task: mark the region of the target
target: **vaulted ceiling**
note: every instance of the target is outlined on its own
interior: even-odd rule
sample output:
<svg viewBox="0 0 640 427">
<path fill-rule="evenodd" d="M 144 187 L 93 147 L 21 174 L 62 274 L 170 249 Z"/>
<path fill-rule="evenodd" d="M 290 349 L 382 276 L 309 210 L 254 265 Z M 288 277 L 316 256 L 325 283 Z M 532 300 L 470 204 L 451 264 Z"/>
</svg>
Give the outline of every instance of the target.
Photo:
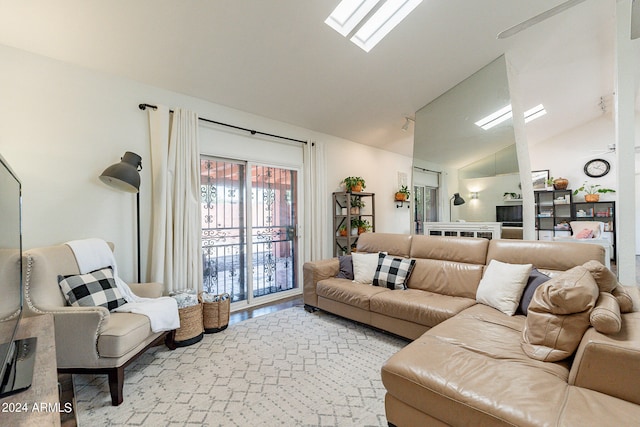
<svg viewBox="0 0 640 427">
<path fill-rule="evenodd" d="M 611 108 L 613 87 L 615 0 L 589 0 L 503 41 L 496 38 L 497 33 L 563 2 L 554 0 L 426 0 L 368 54 L 323 23 L 340 0 L 135 0 L 55 0 L 0 0 L 0 43 L 92 69 L 110 73 L 252 113 L 406 155 L 412 155 L 412 128 L 403 133 L 404 119 L 505 52 L 519 75 L 525 102 L 543 103 L 550 113 L 527 128 L 533 142 L 578 125 L 601 115 L 600 98 Z"/>
</svg>

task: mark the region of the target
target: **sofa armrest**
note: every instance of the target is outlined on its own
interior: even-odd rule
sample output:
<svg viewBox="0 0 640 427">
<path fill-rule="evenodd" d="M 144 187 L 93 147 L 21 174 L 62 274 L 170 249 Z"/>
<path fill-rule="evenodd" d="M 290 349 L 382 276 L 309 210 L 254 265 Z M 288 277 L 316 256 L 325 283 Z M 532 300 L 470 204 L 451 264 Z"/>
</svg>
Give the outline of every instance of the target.
<svg viewBox="0 0 640 427">
<path fill-rule="evenodd" d="M 57 364 L 58 368 L 89 368 L 97 366 L 96 362 L 99 357 L 97 350 L 97 340 L 99 335 L 108 322 L 110 315 L 109 311 L 103 307 L 67 307 L 38 307 L 42 312 L 52 314 L 54 318 Z"/>
<path fill-rule="evenodd" d="M 162 283 L 154 282 L 148 283 L 130 283 L 129 286 L 133 293 L 139 297 L 150 298 L 157 298 L 163 295 L 164 287 Z"/>
<path fill-rule="evenodd" d="M 584 335 L 576 353 L 569 377 L 569 384 L 593 390 L 638 404 L 640 404 L 640 353 L 640 312 L 622 314 L 622 327 L 620 333 L 607 335 L 598 332 L 593 328 L 589 328 Z"/>
<path fill-rule="evenodd" d="M 318 281 L 333 277 L 335 277 L 339 272 L 339 262 L 338 258 L 332 258 L 318 261 L 306 262 L 303 266 L 303 284 L 304 290 L 303 294 L 304 304 L 317 307 L 317 301 L 316 286 Z"/>
</svg>

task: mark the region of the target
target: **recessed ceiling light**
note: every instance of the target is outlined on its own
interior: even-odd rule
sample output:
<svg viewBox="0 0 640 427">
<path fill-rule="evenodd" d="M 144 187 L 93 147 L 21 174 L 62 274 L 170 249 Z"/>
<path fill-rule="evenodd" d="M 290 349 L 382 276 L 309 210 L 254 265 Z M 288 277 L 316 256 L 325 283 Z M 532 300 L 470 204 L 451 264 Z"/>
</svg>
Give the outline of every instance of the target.
<svg viewBox="0 0 640 427">
<path fill-rule="evenodd" d="M 356 30 L 350 39 L 356 45 L 368 52 L 379 42 L 413 10 L 423 0 L 342 0 L 327 19 L 325 23 L 347 38 Z"/>
</svg>

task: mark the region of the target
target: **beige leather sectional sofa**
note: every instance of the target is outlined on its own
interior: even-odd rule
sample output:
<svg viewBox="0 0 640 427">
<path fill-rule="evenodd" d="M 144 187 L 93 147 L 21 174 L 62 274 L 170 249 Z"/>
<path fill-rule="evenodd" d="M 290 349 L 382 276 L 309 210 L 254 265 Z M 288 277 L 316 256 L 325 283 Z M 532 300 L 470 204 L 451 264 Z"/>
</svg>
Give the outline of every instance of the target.
<svg viewBox="0 0 640 427">
<path fill-rule="evenodd" d="M 591 260 L 604 261 L 604 251 L 600 246 L 553 242 L 417 236 L 369 233 L 360 236 L 357 251 L 361 253 L 385 252 L 400 257 L 416 259 L 416 263 L 405 290 L 394 290 L 336 278 L 339 268 L 338 258 L 305 263 L 304 268 L 304 302 L 308 311 L 317 308 L 414 340 L 389 359 L 382 368 L 382 379 L 387 391 L 385 400 L 387 420 L 393 426 L 495 425 L 538 426 L 613 426 L 640 425 L 640 312 L 621 314 L 621 329 L 618 333 L 602 334 L 590 326 L 578 340 L 579 346 L 571 357 L 553 362 L 534 359 L 523 350 L 527 316 L 520 314 L 510 316 L 489 306 L 476 302 L 476 293 L 484 271 L 492 260 L 513 264 L 532 264 L 539 270 L 552 276 L 564 277 L 564 272 Z"/>
</svg>

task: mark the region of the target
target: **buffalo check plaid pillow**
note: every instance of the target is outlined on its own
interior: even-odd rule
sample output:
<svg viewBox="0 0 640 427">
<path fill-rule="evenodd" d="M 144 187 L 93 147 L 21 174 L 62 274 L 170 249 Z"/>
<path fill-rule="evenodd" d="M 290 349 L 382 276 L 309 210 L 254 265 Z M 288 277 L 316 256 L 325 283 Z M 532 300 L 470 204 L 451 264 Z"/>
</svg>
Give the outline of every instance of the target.
<svg viewBox="0 0 640 427">
<path fill-rule="evenodd" d="M 110 311 L 126 303 L 116 285 L 112 269 L 110 268 L 106 268 L 85 274 L 64 276 L 59 275 L 58 278 L 59 285 L 68 303 L 72 306 L 102 306 L 106 308 Z"/>
<path fill-rule="evenodd" d="M 414 267 L 415 263 L 415 259 L 410 259 L 394 257 L 383 253 L 379 254 L 378 264 L 373 281 L 373 286 L 382 286 L 391 289 L 406 289 L 406 283 Z"/>
</svg>

